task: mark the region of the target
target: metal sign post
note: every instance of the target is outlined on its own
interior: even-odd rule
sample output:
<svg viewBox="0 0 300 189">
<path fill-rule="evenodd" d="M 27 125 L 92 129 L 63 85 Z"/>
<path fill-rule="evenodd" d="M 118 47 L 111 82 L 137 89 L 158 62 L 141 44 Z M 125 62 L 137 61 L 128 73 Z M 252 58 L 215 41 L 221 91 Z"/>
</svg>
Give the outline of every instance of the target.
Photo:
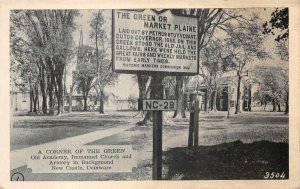
<svg viewBox="0 0 300 189">
<path fill-rule="evenodd" d="M 188 148 L 192 148 L 194 146 L 198 146 L 199 130 L 199 102 L 197 97 L 196 96 L 196 95 L 191 94 L 189 98 L 190 100 L 191 105 L 190 106 L 190 123 L 189 127 L 188 144 Z"/>
<path fill-rule="evenodd" d="M 162 178 L 162 111 L 160 110 L 156 110 L 154 111 L 153 112 L 153 163 L 152 176 L 153 180 L 161 180 Z M 160 74 L 153 74 L 153 80 L 151 92 L 151 97 L 155 99 L 162 99 L 163 97 L 163 86 L 162 82 L 163 78 Z"/>
<path fill-rule="evenodd" d="M 189 128 L 188 143 L 188 148 L 192 148 L 193 144 L 194 137 L 193 132 L 194 134 L 194 126 L 193 128 L 194 122 L 194 112 L 192 111 L 190 111 L 190 119 Z"/>
<path fill-rule="evenodd" d="M 198 146 L 198 144 L 199 136 L 198 138 L 199 132 L 199 102 L 197 97 L 195 97 L 194 110 L 194 121 L 193 119 L 194 123 L 194 146 Z"/>
</svg>

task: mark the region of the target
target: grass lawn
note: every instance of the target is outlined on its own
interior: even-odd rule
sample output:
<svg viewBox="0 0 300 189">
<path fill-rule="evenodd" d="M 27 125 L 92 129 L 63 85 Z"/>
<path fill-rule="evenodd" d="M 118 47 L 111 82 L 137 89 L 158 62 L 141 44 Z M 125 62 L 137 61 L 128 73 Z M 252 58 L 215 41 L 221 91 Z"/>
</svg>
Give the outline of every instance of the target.
<svg viewBox="0 0 300 189">
<path fill-rule="evenodd" d="M 271 176 L 268 179 L 272 178 L 271 175 L 273 171 L 278 178 L 273 179 L 288 179 L 289 175 L 288 170 L 289 170 L 288 161 L 288 143 L 278 143 L 265 141 L 261 141 L 248 144 L 243 143 L 239 141 L 228 143 L 224 143 L 219 145 L 209 146 L 199 146 L 189 150 L 187 147 L 175 148 L 169 150 L 164 153 L 164 162 L 165 166 L 168 170 L 165 176 L 166 180 L 180 179 L 185 180 L 209 180 L 213 179 L 222 180 L 232 179 L 230 180 L 245 179 L 262 179 L 267 178 L 268 174 Z"/>
<path fill-rule="evenodd" d="M 288 115 L 276 112 L 245 112 L 239 115 L 232 115 L 228 120 L 226 112 L 214 112 L 207 114 L 201 112 L 199 119 L 199 146 L 192 149 L 187 149 L 188 131 L 189 126 L 188 118 L 177 118 L 173 119 L 175 125 L 163 125 L 163 179 L 170 180 L 176 180 L 181 179 L 185 180 L 224 179 L 264 179 L 266 172 L 284 174 L 284 179 L 288 179 Z M 67 137 L 96 130 L 119 126 L 123 124 L 134 124 L 139 121 L 142 117 L 133 117 L 137 112 L 120 112 L 103 115 L 88 113 L 76 113 L 59 117 L 51 117 L 40 120 L 35 117 L 28 117 L 25 119 L 20 116 L 15 119 L 14 127 L 12 130 L 12 147 L 16 148 L 20 145 L 31 145 Z M 12 171 L 20 171 L 26 175 L 27 180 L 152 180 L 152 125 L 148 126 L 137 126 L 122 132 L 89 143 L 84 145 L 132 145 L 133 149 L 137 150 L 137 167 L 133 169 L 132 173 L 117 173 L 57 174 L 32 174 L 31 171 L 24 166 Z M 172 113 L 168 112 L 166 115 L 171 118 Z"/>
<path fill-rule="evenodd" d="M 44 115 L 30 116 L 26 115 L 20 116 L 15 116 L 12 121 L 13 122 L 13 126 L 10 133 L 11 137 L 11 150 L 15 150 L 31 146 L 66 138 L 75 136 L 91 132 L 98 130 L 109 129 L 107 128 L 118 127 L 130 123 L 130 119 L 134 113 L 132 112 L 118 112 L 118 114 L 113 114 L 110 112 L 101 115 L 96 112 L 75 112 L 71 113 L 67 113 L 61 116 L 42 116 Z"/>
</svg>

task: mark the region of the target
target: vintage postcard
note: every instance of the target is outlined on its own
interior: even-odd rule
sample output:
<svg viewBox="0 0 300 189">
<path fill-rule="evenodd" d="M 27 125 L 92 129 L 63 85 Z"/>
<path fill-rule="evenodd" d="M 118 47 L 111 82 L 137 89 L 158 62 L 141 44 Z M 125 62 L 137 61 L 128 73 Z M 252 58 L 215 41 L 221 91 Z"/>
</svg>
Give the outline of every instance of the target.
<svg viewBox="0 0 300 189">
<path fill-rule="evenodd" d="M 132 187 L 225 188 L 300 188 L 299 127 L 299 42 L 299 11 L 300 3 L 296 1 L 279 2 L 265 1 L 257 3 L 230 1 L 171 3 L 150 5 L 142 2 L 121 3 L 79 2 L 60 3 L 50 2 L 41 4 L 15 1 L 1 3 L 1 12 L 3 48 L 3 78 L 1 83 L 3 107 L 3 123 L 1 133 L 4 157 L 2 164 L 0 188 L 31 188 L 38 187 L 61 188 L 65 187 L 92 188 L 101 185 L 106 188 Z"/>
</svg>

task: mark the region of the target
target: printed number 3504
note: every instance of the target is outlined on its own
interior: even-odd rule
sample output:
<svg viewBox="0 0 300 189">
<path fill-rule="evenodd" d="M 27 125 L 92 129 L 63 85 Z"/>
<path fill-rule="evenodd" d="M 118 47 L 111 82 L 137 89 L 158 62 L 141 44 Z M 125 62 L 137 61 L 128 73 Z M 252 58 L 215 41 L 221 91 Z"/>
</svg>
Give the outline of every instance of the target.
<svg viewBox="0 0 300 189">
<path fill-rule="evenodd" d="M 276 172 L 266 172 L 264 176 L 265 179 L 284 179 L 285 177 L 285 173 L 284 172 L 280 173 Z"/>
</svg>

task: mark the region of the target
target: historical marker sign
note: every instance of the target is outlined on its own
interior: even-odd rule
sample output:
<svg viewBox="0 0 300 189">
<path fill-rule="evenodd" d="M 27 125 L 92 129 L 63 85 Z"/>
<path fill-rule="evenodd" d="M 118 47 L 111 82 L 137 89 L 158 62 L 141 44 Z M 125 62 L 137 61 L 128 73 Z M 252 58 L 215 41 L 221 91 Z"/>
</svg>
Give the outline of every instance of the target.
<svg viewBox="0 0 300 189">
<path fill-rule="evenodd" d="M 158 12 L 158 11 L 146 9 L 147 10 L 112 10 L 112 17 L 113 22 L 112 27 L 112 43 L 113 71 L 121 73 L 139 73 L 152 75 L 153 79 L 153 85 L 151 89 L 157 93 L 152 93 L 152 98 L 163 99 L 163 89 L 162 80 L 165 72 L 168 75 L 194 75 L 198 74 L 199 53 L 198 52 L 198 20 L 196 17 L 178 16 L 173 15 L 170 10 Z M 162 180 L 162 111 L 173 110 L 177 109 L 177 100 L 152 100 L 143 100 L 143 110 L 153 111 L 153 163 L 152 172 L 153 180 Z"/>
<path fill-rule="evenodd" d="M 177 109 L 177 100 L 143 100 L 143 110 L 146 111 L 156 110 L 167 111 L 173 111 Z"/>
<path fill-rule="evenodd" d="M 113 10 L 113 25 L 112 29 L 113 41 L 113 67 L 114 71 L 122 73 L 135 73 L 140 71 L 145 72 L 166 72 L 170 74 L 193 75 L 198 73 L 198 23 L 197 18 L 185 16 L 176 16 L 171 13 L 170 10 L 159 13 L 153 10 L 148 9 L 141 11 L 117 10 Z"/>
</svg>

